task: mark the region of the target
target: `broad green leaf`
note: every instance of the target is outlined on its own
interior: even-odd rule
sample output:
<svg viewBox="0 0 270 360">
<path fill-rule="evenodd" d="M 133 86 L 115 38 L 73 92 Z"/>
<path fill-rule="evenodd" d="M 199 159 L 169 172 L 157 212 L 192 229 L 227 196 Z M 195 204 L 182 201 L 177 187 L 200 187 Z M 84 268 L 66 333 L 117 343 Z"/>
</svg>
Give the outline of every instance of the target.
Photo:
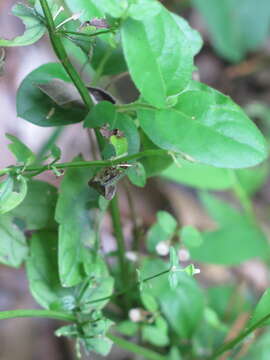
<svg viewBox="0 0 270 360">
<path fill-rule="evenodd" d="M 94 173 L 93 169 L 79 168 L 67 170 L 61 184 L 59 197 L 57 202 L 55 218 L 59 225 L 59 245 L 58 260 L 61 283 L 65 287 L 73 286 L 81 282 L 85 274 L 83 267 L 84 252 L 86 251 L 86 246 L 93 246 L 93 237 L 90 213 L 90 208 L 96 203 L 97 206 L 98 193 L 88 186 L 88 182 Z"/>
<path fill-rule="evenodd" d="M 222 190 L 229 189 L 232 184 L 232 179 L 228 170 L 228 169 L 217 168 L 212 166 L 198 163 L 191 162 L 183 159 L 179 160 L 179 165 L 173 164 L 162 172 L 161 176 L 172 181 L 197 188 L 201 189 L 210 190 Z"/>
<path fill-rule="evenodd" d="M 98 3 L 98 2 L 91 0 L 75 0 L 77 1 L 71 0 L 65 0 L 65 2 L 72 13 L 81 13 L 80 19 L 82 22 L 89 21 L 93 18 L 97 17 L 99 18 L 104 16 L 104 12 L 99 8 Z"/>
<path fill-rule="evenodd" d="M 252 315 L 250 320 L 247 325 L 248 328 L 254 325 L 261 320 L 269 315 L 269 318 L 267 319 L 258 326 L 259 327 L 265 326 L 270 324 L 270 289 L 267 289 L 262 296 L 259 301 Z"/>
<path fill-rule="evenodd" d="M 125 114 L 117 112 L 115 106 L 111 103 L 106 101 L 102 101 L 95 106 L 89 113 L 85 119 L 84 123 L 84 127 L 88 128 L 89 127 L 97 127 L 108 126 L 110 131 L 111 130 L 117 129 L 123 132 L 128 144 L 128 154 L 133 154 L 139 151 L 140 144 L 140 140 L 137 128 L 134 122 L 130 117 Z"/>
<path fill-rule="evenodd" d="M 98 0 L 100 1 L 96 2 L 99 9 L 105 13 L 113 17 L 118 18 L 122 16 L 125 12 L 128 7 L 128 0 Z"/>
<path fill-rule="evenodd" d="M 193 67 L 191 50 L 186 39 L 185 35 L 181 30 L 172 14 L 163 7 L 158 15 L 139 21 L 128 19 L 124 22 L 121 29 L 124 53 L 132 79 L 144 98 L 151 104 L 157 107 L 166 107 L 166 103 L 168 97 L 177 95 L 186 87 L 191 78 Z"/>
<path fill-rule="evenodd" d="M 27 275 L 31 292 L 36 301 L 43 307 L 47 309 L 65 309 L 64 305 L 66 301 L 65 298 L 75 306 L 75 301 L 68 289 L 64 289 L 61 285 L 58 273 L 57 256 L 57 233 L 49 231 L 39 231 L 32 236 L 30 242 L 30 256 L 27 261 Z"/>
<path fill-rule="evenodd" d="M 59 79 L 67 83 L 67 87 L 71 83 L 69 77 L 61 64 L 55 63 L 50 63 L 43 65 L 32 72 L 24 79 L 19 88 L 17 95 L 17 112 L 18 116 L 34 124 L 41 126 L 55 126 L 68 125 L 82 121 L 87 113 L 85 109 L 80 107 L 65 107 L 58 104 L 43 91 L 39 88 L 40 84 L 47 84 L 56 79 Z"/>
<path fill-rule="evenodd" d="M 147 18 L 155 16 L 160 12 L 162 8 L 160 3 L 154 0 L 155 1 L 149 0 L 139 0 L 135 3 L 130 5 L 128 9 L 128 16 L 129 16 L 136 20 L 142 21 L 146 19 Z"/>
<path fill-rule="evenodd" d="M 144 167 L 147 177 L 150 177 L 158 175 L 164 170 L 172 164 L 173 160 L 172 156 L 168 155 L 161 155 L 157 156 L 148 156 L 144 158 L 143 157 L 140 161 Z M 143 131 L 140 131 L 140 135 L 142 146 L 142 147 L 141 151 L 148 150 L 157 150 L 159 149 L 147 136 Z"/>
<path fill-rule="evenodd" d="M 6 134 L 6 136 L 11 142 L 8 146 L 9 150 L 13 153 L 17 160 L 17 161 L 26 165 L 29 165 L 35 161 L 35 156 L 33 152 L 20 140 L 15 136 L 10 134 Z"/>
<path fill-rule="evenodd" d="M 236 62 L 242 60 L 248 51 L 253 51 L 263 44 L 269 34 L 270 8 L 269 0 L 262 0 L 258 2 L 251 0 L 243 0 L 240 6 L 237 7 L 234 0 L 205 0 L 192 0 L 193 5 L 197 8 L 202 15 L 207 25 L 214 45 L 219 54 L 231 61 Z"/>
<path fill-rule="evenodd" d="M 19 3 L 14 5 L 12 9 L 12 14 L 16 16 L 21 19 L 25 26 L 25 30 L 24 34 L 14 38 L 13 40 L 0 39 L 0 46 L 4 47 L 23 46 L 30 45 L 36 42 L 45 34 L 46 28 L 39 18 L 35 12 L 35 10 L 21 3 Z"/>
<path fill-rule="evenodd" d="M 176 346 L 174 347 L 172 347 L 169 354 L 169 360 L 182 360 L 182 356 L 181 356 L 180 352 Z"/>
<path fill-rule="evenodd" d="M 27 181 L 24 177 L 20 176 L 16 178 L 9 177 L 0 184 L 0 214 L 3 214 L 8 212 L 12 210 L 18 206 L 24 199 L 27 193 Z"/>
<path fill-rule="evenodd" d="M 228 97 L 210 88 L 205 85 L 193 82 L 190 86 L 194 87 L 188 89 L 178 96 L 176 105 L 172 108 L 157 111 L 150 109 L 137 111 L 140 123 L 144 131 L 155 144 L 160 147 L 167 150 L 187 154 L 197 161 L 206 164 L 226 168 L 240 168 L 252 166 L 261 162 L 266 158 L 267 154 L 265 141 L 262 135 L 255 125 L 250 120 L 239 106 L 238 106 Z"/>
<path fill-rule="evenodd" d="M 201 245 L 203 241 L 202 237 L 200 233 L 197 229 L 192 226 L 185 226 L 179 231 L 180 239 L 186 247 L 196 247 Z"/>
<path fill-rule="evenodd" d="M 226 265 L 235 265 L 250 259 L 257 257 L 264 259 L 268 259 L 270 255 L 270 249 L 265 235 L 257 225 L 245 215 L 237 211 L 227 204 L 210 196 L 211 195 L 204 194 L 201 198 L 208 211 L 218 224 L 218 229 L 213 231 L 206 231 L 201 234 L 203 239 L 201 246 L 195 247 L 189 247 L 189 249 L 192 259 L 203 262 Z"/>
<path fill-rule="evenodd" d="M 173 14 L 175 20 L 180 28 L 184 33 L 188 41 L 188 43 L 191 49 L 194 56 L 199 53 L 203 45 L 203 41 L 199 32 L 191 28 L 189 24 L 184 18 L 179 16 L 175 14 Z"/>
<path fill-rule="evenodd" d="M 150 281 L 147 291 L 153 295 L 159 303 L 161 307 L 161 311 L 167 320 L 169 324 L 178 335 L 184 338 L 190 338 L 199 325 L 203 315 L 204 303 L 204 297 L 202 292 L 199 288 L 194 279 L 190 277 L 182 272 L 177 272 L 178 284 L 175 289 L 171 289 L 166 275 L 158 277 Z M 169 265 L 158 259 L 152 260 L 148 259 L 143 263 L 142 274 L 143 278 L 156 274 L 167 269 Z"/>
<path fill-rule="evenodd" d="M 0 245 L 0 262 L 6 265 L 18 268 L 26 258 L 28 253 L 28 249 L 25 237 L 24 235 L 12 221 L 12 217 L 9 215 L 0 215 L 0 236 L 1 240 Z"/>
<path fill-rule="evenodd" d="M 55 228 L 56 224 L 54 220 L 54 213 L 56 204 L 57 196 L 57 189 L 50 184 L 42 181 L 36 180 L 30 180 L 28 183 L 28 191 L 26 196 L 22 202 L 18 207 L 12 211 L 12 215 L 24 221 L 25 222 L 25 226 L 28 230 L 49 229 Z"/>
<path fill-rule="evenodd" d="M 157 214 L 157 221 L 165 232 L 169 234 L 172 234 L 175 230 L 177 226 L 177 223 L 175 219 L 171 214 L 166 211 L 159 211 Z"/>
<path fill-rule="evenodd" d="M 91 58 L 91 64 L 96 71 L 102 62 L 104 62 L 105 57 L 107 60 L 103 65 L 102 71 L 102 75 L 116 75 L 123 72 L 127 71 L 127 66 L 124 57 L 122 49 L 120 45 L 121 44 L 117 44 L 115 48 L 109 43 L 103 40 L 99 37 L 96 38 L 93 54 Z"/>
</svg>

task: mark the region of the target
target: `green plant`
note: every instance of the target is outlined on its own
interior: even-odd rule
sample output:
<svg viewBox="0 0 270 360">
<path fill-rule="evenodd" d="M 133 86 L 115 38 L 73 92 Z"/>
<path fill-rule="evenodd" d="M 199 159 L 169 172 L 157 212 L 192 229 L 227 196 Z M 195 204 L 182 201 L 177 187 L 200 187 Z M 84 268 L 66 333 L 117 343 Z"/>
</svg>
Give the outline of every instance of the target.
<svg viewBox="0 0 270 360">
<path fill-rule="evenodd" d="M 80 155 L 68 163 L 60 163 L 61 151 L 55 144 L 58 128 L 39 154 L 35 154 L 14 135 L 6 135 L 10 141 L 9 148 L 18 163 L 0 171 L 3 180 L 0 186 L 0 229 L 2 236 L 0 248 L 0 262 L 13 267 L 25 265 L 31 293 L 44 310 L 13 310 L 0 313 L 0 319 L 19 317 L 45 317 L 66 321 L 70 324 L 57 330 L 56 335 L 72 337 L 76 340 L 77 357 L 81 355 L 81 344 L 86 351 L 94 351 L 105 356 L 109 353 L 113 343 L 147 359 L 159 360 L 214 358 L 240 344 L 254 329 L 268 324 L 270 315 L 268 308 L 270 301 L 268 291 L 261 299 L 247 328 L 232 341 L 223 343 L 228 327 L 214 300 L 215 296 L 226 302 L 235 288 L 219 289 L 218 293 L 204 291 L 192 277 L 200 271 L 191 264 L 185 267 L 180 265 L 177 253 L 183 246 L 189 250 L 192 260 L 233 266 L 254 257 L 269 261 L 269 246 L 253 212 L 251 196 L 268 175 L 268 167 L 259 164 L 265 160 L 268 152 L 265 139 L 243 110 L 228 97 L 209 87 L 191 79 L 194 71 L 193 59 L 202 46 L 202 40 L 183 18 L 171 13 L 155 0 L 66 0 L 63 12 L 52 0 L 29 1 L 28 5 L 16 4 L 12 12 L 23 20 L 26 28 L 24 34 L 12 40 L 0 40 L 0 46 L 24 46 L 36 42 L 48 31 L 51 43 L 60 63 L 46 64 L 35 70 L 24 79 L 17 93 L 17 112 L 20 117 L 39 126 L 60 126 L 82 122 L 85 129 L 95 134 L 101 160 L 85 161 Z M 181 226 L 168 212 L 158 212 L 156 222 L 149 230 L 146 237 L 147 252 L 141 250 L 134 234 L 135 264 L 127 259 L 116 188 L 121 178 L 127 177 L 132 184 L 143 187 L 148 177 L 160 175 L 201 189 L 200 199 L 218 225 L 218 230 L 203 233 L 190 226 Z M 127 104 L 118 104 L 110 94 L 95 86 L 103 84 L 104 77 L 116 75 L 128 71 L 140 94 L 138 101 Z M 117 248 L 115 254 L 103 254 L 100 245 L 100 228 L 103 214 L 110 211 Z M 243 209 L 239 211 L 205 192 L 210 189 L 219 190 L 232 189 Z M 71 52 L 81 65 L 86 63 L 93 80 L 90 87 L 86 85 L 71 61 Z M 63 177 L 59 191 L 53 185 L 32 178 L 46 171 L 52 171 L 56 176 Z M 141 340 L 138 345 L 115 334 L 135 339 L 139 333 Z M 121 311 L 114 313 L 111 303 L 117 305 Z M 162 260 L 159 255 L 169 255 L 169 261 Z M 243 169 L 257 165 L 257 169 Z"/>
</svg>

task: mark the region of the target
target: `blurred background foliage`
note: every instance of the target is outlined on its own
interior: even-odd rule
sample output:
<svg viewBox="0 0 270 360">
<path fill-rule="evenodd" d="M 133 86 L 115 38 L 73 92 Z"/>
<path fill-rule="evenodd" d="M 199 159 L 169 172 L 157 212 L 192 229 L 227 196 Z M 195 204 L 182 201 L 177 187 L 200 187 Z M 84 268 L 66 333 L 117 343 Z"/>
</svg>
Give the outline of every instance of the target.
<svg viewBox="0 0 270 360">
<path fill-rule="evenodd" d="M 206 342 L 210 350 L 213 332 L 219 332 L 221 337 L 230 327 L 228 339 L 234 337 L 244 325 L 262 292 L 269 286 L 269 264 L 264 260 L 268 254 L 270 205 L 269 160 L 254 169 L 237 170 L 234 174 L 229 170 L 197 164 L 182 160 L 180 165 L 165 157 L 164 168 L 171 162 L 161 178 L 151 178 L 144 189 L 133 189 L 136 211 L 140 214 L 136 230 L 141 233 L 142 241 L 146 241 L 149 252 L 154 251 L 156 242 L 162 241 L 162 232 L 154 214 L 159 210 L 169 210 L 183 226 L 193 226 L 202 231 L 204 246 L 194 247 L 194 243 L 185 243 L 186 249 L 194 260 L 200 264 L 203 273 L 197 277 L 207 295 L 208 305 L 193 345 L 205 350 Z M 229 95 L 242 106 L 263 132 L 269 143 L 270 136 L 270 0 L 242 0 L 238 3 L 234 0 L 163 0 L 163 4 L 185 18 L 202 34 L 204 46 L 196 58 L 197 78 Z M 35 151 L 40 151 L 52 133 L 63 151 L 63 161 L 69 160 L 78 153 L 83 153 L 89 159 L 89 140 L 86 132 L 75 124 L 60 130 L 41 128 L 17 118 L 16 113 L 15 94 L 22 79 L 37 66 L 56 60 L 45 37 L 38 43 L 26 48 L 10 48 L 6 50 L 5 61 L 0 51 L 0 104 L 1 130 L 0 134 L 1 152 L 0 165 L 4 167 L 14 162 L 7 148 L 7 140 L 3 135 L 10 132 L 20 137 Z M 50 320 L 24 320 L 0 322 L 0 359 L 6 360 L 53 359 L 66 360 L 73 359 L 72 348 L 67 341 L 55 338 L 52 330 L 59 326 Z M 36 306 L 28 291 L 23 271 L 14 270 L 1 266 L 0 277 L 0 309 L 30 308 Z M 237 358 L 262 360 L 269 358 L 270 332 L 266 329 L 257 331 L 254 338 L 243 345 Z M 22 32 L 23 26 L 19 20 L 9 14 L 15 0 L 1 0 L 0 5 L 0 35 L 10 38 Z M 74 45 L 69 43 L 68 50 L 86 80 L 90 81 L 93 72 L 90 67 L 97 69 L 107 46 L 101 42 L 96 44 L 96 50 L 91 66 L 84 63 L 83 50 L 74 52 Z M 114 76 L 112 85 L 108 79 L 104 79 L 104 86 L 110 86 L 113 93 L 124 102 L 136 99 L 137 93 L 127 73 L 120 77 Z M 252 200 L 260 228 L 254 226 L 249 219 L 233 207 L 236 203 L 233 193 L 241 197 L 243 189 L 247 198 Z M 106 75 L 113 75 L 126 70 L 120 49 L 116 49 L 106 65 Z M 131 217 L 125 186 L 120 188 L 121 196 L 122 216 L 126 225 L 124 229 L 127 239 L 131 238 Z M 110 232 L 110 224 L 107 218 L 102 234 L 107 252 L 112 249 L 113 243 Z M 133 359 L 128 355 L 114 349 L 110 359 Z M 148 172 L 155 176 L 155 165 L 152 161 L 144 164 Z M 58 181 L 53 175 L 47 174 L 41 178 L 58 186 Z M 69 1 L 71 10 L 76 12 L 76 1 Z M 210 240 L 213 236 L 219 239 L 218 247 Z M 220 359 L 236 358 L 231 354 Z M 190 331 L 191 322 L 184 331 Z M 206 190 L 212 191 L 212 195 L 206 194 Z M 198 289 L 197 297 L 202 296 Z M 214 198 L 213 193 L 219 197 Z"/>
</svg>

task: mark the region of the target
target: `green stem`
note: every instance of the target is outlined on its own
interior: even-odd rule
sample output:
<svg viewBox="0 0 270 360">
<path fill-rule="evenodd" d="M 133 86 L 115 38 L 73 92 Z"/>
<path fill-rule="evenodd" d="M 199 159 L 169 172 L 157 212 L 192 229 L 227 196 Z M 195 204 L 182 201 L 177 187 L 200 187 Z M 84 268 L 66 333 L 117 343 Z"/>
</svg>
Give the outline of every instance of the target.
<svg viewBox="0 0 270 360">
<path fill-rule="evenodd" d="M 233 181 L 233 190 L 235 195 L 238 199 L 243 209 L 249 218 L 253 221 L 257 218 L 256 217 L 254 213 L 253 208 L 252 202 L 249 197 L 245 190 L 242 186 L 234 170 L 230 170 L 230 175 Z"/>
<path fill-rule="evenodd" d="M 134 102 L 136 103 L 125 104 L 117 105 L 115 106 L 118 112 L 125 112 L 136 111 L 141 109 L 156 110 L 157 110 L 157 108 L 149 104 L 145 103 Z"/>
<path fill-rule="evenodd" d="M 90 109 L 93 105 L 92 100 L 86 87 L 80 77 L 77 71 L 69 60 L 68 55 L 62 42 L 61 35 L 55 27 L 54 21 L 47 0 L 39 0 L 44 13 L 47 22 L 47 26 L 49 34 L 50 40 L 56 55 L 69 75 L 72 81 L 80 94 L 83 101 L 87 108 Z"/>
<path fill-rule="evenodd" d="M 0 170 L 0 176 L 21 171 L 24 173 L 31 172 L 37 172 L 50 171 L 53 167 L 57 169 L 75 168 L 92 167 L 103 167 L 114 166 L 128 162 L 133 160 L 137 160 L 145 157 L 154 156 L 159 156 L 168 154 L 167 150 L 146 150 L 136 154 L 126 156 L 112 160 L 87 161 L 81 161 L 62 163 L 54 164 L 53 166 L 50 164 L 39 166 L 32 166 L 26 167 L 22 165 L 20 166 L 14 166 L 10 167 Z"/>
<path fill-rule="evenodd" d="M 209 359 L 209 360 L 213 360 L 215 359 L 222 354 L 232 349 L 238 344 L 245 338 L 255 330 L 263 325 L 266 321 L 270 319 L 270 314 L 267 314 L 267 315 L 250 327 L 241 333 L 234 339 L 228 342 L 223 344 L 220 348 L 217 349 L 214 353 Z"/>
<path fill-rule="evenodd" d="M 123 349 L 124 349 L 130 352 L 141 356 L 145 358 L 145 359 L 154 360 L 165 360 L 168 358 L 153 351 L 140 346 L 116 336 L 112 334 L 107 334 L 107 337 L 111 339 L 114 343 L 116 345 Z"/>
<path fill-rule="evenodd" d="M 6 319 L 19 318 L 47 318 L 71 322 L 76 321 L 76 318 L 72 315 L 65 313 L 55 311 L 45 310 L 39 310 L 32 309 L 28 310 L 16 310 L 4 311 L 0 312 L 0 320 Z"/>
<path fill-rule="evenodd" d="M 120 269 L 122 280 L 122 285 L 125 289 L 126 288 L 128 287 L 129 279 L 129 270 L 127 261 L 125 257 L 125 244 L 124 237 L 122 229 L 120 212 L 119 208 L 117 195 L 116 194 L 110 203 L 110 209 L 112 221 L 114 232 L 116 238 L 117 246 L 117 252 Z"/>
<path fill-rule="evenodd" d="M 71 35 L 84 37 L 89 39 L 89 38 L 100 35 L 108 33 L 112 33 L 117 29 L 115 28 L 113 29 L 109 29 L 101 31 L 98 31 L 94 33 L 89 34 L 77 32 L 72 31 L 68 31 L 58 30 L 57 33 L 64 35 Z"/>
<path fill-rule="evenodd" d="M 137 282 L 128 287 L 121 291 L 115 293 L 110 296 L 105 297 L 90 301 L 85 304 L 91 304 L 100 302 L 108 300 L 110 300 L 119 296 L 123 295 L 128 292 L 132 290 L 136 287 L 140 285 L 140 283 L 138 280 Z M 145 283 L 146 283 L 149 281 L 159 277 L 168 273 L 172 270 L 170 269 L 168 269 L 159 273 L 144 279 L 140 282 Z"/>
</svg>

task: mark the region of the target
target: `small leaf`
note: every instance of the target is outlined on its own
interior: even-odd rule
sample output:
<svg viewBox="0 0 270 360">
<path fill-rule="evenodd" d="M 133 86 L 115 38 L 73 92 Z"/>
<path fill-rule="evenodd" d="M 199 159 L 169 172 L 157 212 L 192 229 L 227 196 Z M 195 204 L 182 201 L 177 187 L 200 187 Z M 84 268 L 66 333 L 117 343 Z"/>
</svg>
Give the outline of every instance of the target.
<svg viewBox="0 0 270 360">
<path fill-rule="evenodd" d="M 36 180 L 29 180 L 28 183 L 28 189 L 27 194 L 23 201 L 12 211 L 12 215 L 19 219 L 24 221 L 26 229 L 30 230 L 47 229 L 54 229 L 57 225 L 54 219 L 54 213 L 56 204 L 57 196 L 57 189 L 50 184 L 42 181 Z"/>
<path fill-rule="evenodd" d="M 61 157 L 61 149 L 59 147 L 54 144 L 53 144 L 50 150 L 51 150 L 51 154 L 52 156 L 55 160 L 59 160 Z"/>
<path fill-rule="evenodd" d="M 2 215 L 0 218 L 0 235 L 1 239 L 0 246 L 0 262 L 6 265 L 18 268 L 26 258 L 28 253 L 28 248 L 25 237 L 24 235 L 12 221 L 11 215 Z"/>
<path fill-rule="evenodd" d="M 146 291 L 146 292 L 143 292 L 139 295 L 141 296 L 141 300 L 144 306 L 148 311 L 153 312 L 159 311 L 158 310 L 159 307 L 157 302 L 153 296 Z"/>
<path fill-rule="evenodd" d="M 8 212 L 12 210 L 18 206 L 24 199 L 27 193 L 27 181 L 24 177 L 20 176 L 16 179 L 11 177 L 9 177 L 0 184 L 0 214 L 3 214 Z"/>
<path fill-rule="evenodd" d="M 138 323 L 133 322 L 128 320 L 124 321 L 123 321 L 118 324 L 117 323 L 116 330 L 119 332 L 124 335 L 129 336 L 134 336 L 137 332 L 139 330 L 139 326 Z"/>
<path fill-rule="evenodd" d="M 185 245 L 189 248 L 192 247 L 196 247 L 201 245 L 203 241 L 202 237 L 200 233 L 197 229 L 192 226 L 185 226 L 179 231 L 180 238 L 184 245 Z"/>
<path fill-rule="evenodd" d="M 137 162 L 134 166 L 130 167 L 127 172 L 128 177 L 132 184 L 139 187 L 144 187 L 146 184 L 146 175 L 144 167 L 140 162 Z"/>
<path fill-rule="evenodd" d="M 23 46 L 30 45 L 36 42 L 45 34 L 46 28 L 37 15 L 34 9 L 25 5 L 20 3 L 14 5 L 12 9 L 12 13 L 16 16 L 22 20 L 25 26 L 25 30 L 24 34 L 17 37 L 11 40 L 0 39 L 0 46 L 4 47 Z"/>
<path fill-rule="evenodd" d="M 35 156 L 33 152 L 20 140 L 15 136 L 10 134 L 6 134 L 6 137 L 13 142 L 7 146 L 14 155 L 19 163 L 22 163 L 26 165 L 29 165 L 35 161 Z"/>
<path fill-rule="evenodd" d="M 87 113 L 86 109 L 85 109 L 80 106 L 74 106 L 66 108 L 59 105 L 59 101 L 63 104 L 63 99 L 65 96 L 66 101 L 75 101 L 78 99 L 70 98 L 69 92 L 65 89 L 74 88 L 71 84 L 70 78 L 60 63 L 49 63 L 39 67 L 26 76 L 26 77 L 21 84 L 17 93 L 17 112 L 18 116 L 36 125 L 45 127 L 67 125 L 79 122 L 83 120 Z M 63 94 L 59 94 L 59 88 L 57 94 L 51 92 L 51 88 L 45 92 L 45 84 L 54 84 L 56 80 L 58 84 L 60 79 L 65 86 L 62 86 Z M 42 88 L 43 90 L 40 89 L 41 84 L 43 84 Z M 63 98 L 59 98 L 63 95 Z"/>
<path fill-rule="evenodd" d="M 116 156 L 116 157 L 123 156 L 126 154 L 127 154 L 128 148 L 128 143 L 126 138 L 124 137 L 120 138 L 114 135 L 110 137 L 110 142 L 113 146 L 115 150 Z"/>
</svg>

